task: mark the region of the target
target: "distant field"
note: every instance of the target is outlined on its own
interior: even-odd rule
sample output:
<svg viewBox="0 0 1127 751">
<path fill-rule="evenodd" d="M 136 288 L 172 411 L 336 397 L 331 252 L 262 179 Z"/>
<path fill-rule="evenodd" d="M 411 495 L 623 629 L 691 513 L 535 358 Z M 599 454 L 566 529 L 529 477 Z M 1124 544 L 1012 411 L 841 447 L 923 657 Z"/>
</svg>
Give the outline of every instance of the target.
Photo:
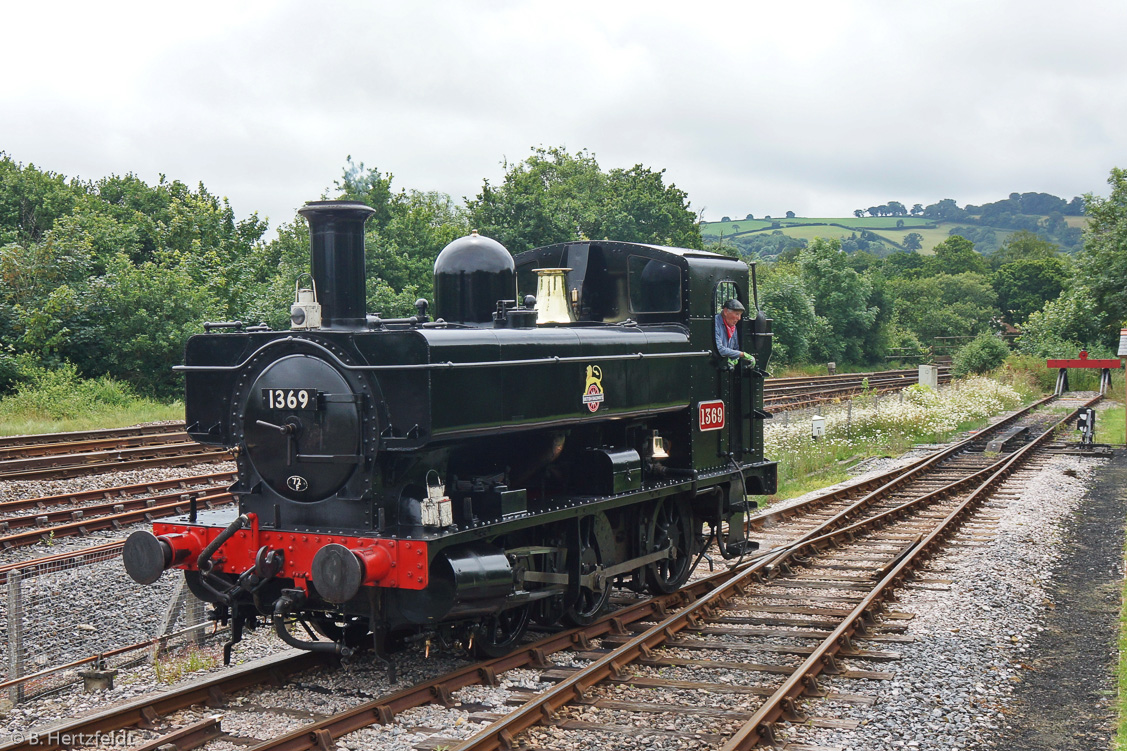
<svg viewBox="0 0 1127 751">
<path fill-rule="evenodd" d="M 911 217 L 817 218 L 798 217 L 791 219 L 761 219 L 702 223 L 701 233 L 707 238 L 746 236 L 758 233 L 780 231 L 785 235 L 809 241 L 817 237 L 830 239 L 847 238 L 855 232 L 868 231 L 885 241 L 901 246 L 906 235 L 913 232 L 921 234 L 921 253 L 930 254 L 935 246 L 948 238 L 951 230 L 967 223 L 939 222 Z M 1075 227 L 1086 227 L 1087 217 L 1065 217 L 1069 225 Z M 1015 231 L 1010 229 L 992 228 L 1000 242 Z M 898 221 L 904 221 L 904 227 L 896 227 Z"/>
<path fill-rule="evenodd" d="M 824 225 L 842 225 L 855 230 L 897 229 L 897 221 L 903 221 L 905 233 L 917 227 L 927 227 L 932 228 L 936 226 L 934 221 L 911 217 L 817 218 L 797 217 L 792 219 L 783 218 L 744 220 L 735 220 L 728 222 L 708 222 L 701 225 L 702 234 L 706 236 L 718 236 L 722 234 L 726 237 L 758 231 L 771 230 L 776 222 L 781 226 L 773 229 L 781 229 L 789 235 L 788 228 L 797 225 L 817 224 Z M 826 231 L 841 231 L 841 227 L 825 227 Z M 823 234 L 819 236 L 827 237 L 832 235 Z"/>
</svg>

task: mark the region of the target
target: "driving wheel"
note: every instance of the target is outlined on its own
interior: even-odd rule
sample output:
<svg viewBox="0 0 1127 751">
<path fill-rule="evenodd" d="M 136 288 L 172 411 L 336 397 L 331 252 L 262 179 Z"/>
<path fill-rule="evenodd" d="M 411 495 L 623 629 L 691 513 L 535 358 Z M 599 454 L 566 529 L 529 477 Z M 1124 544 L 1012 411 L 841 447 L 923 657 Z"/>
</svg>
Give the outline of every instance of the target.
<svg viewBox="0 0 1127 751">
<path fill-rule="evenodd" d="M 686 499 L 679 495 L 663 497 L 654 504 L 645 531 L 642 548 L 647 553 L 669 548 L 671 557 L 648 564 L 645 569 L 645 579 L 647 590 L 654 595 L 673 593 L 686 582 L 691 572 L 691 567 L 698 550 L 698 534 L 694 528 L 692 511 Z"/>
</svg>

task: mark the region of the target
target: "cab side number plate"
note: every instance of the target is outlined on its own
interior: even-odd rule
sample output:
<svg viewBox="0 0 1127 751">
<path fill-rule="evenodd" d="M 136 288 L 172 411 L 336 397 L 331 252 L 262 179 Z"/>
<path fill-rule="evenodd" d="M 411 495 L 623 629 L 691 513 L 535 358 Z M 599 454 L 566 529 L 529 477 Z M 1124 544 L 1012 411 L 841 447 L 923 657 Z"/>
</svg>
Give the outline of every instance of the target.
<svg viewBox="0 0 1127 751">
<path fill-rule="evenodd" d="M 267 409 L 280 410 L 318 410 L 317 390 L 305 388 L 287 389 L 273 389 L 263 388 L 262 393 L 263 403 Z"/>
<path fill-rule="evenodd" d="M 725 403 L 721 400 L 715 400 L 698 403 L 698 420 L 699 430 L 704 431 L 718 430 L 723 428 L 725 424 Z"/>
</svg>

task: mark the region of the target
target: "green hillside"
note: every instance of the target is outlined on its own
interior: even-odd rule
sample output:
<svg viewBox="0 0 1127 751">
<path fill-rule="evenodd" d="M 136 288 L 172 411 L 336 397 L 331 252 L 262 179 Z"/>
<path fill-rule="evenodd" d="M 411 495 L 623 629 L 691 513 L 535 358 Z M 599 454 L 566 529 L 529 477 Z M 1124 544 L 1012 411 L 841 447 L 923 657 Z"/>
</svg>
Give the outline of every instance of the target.
<svg viewBox="0 0 1127 751">
<path fill-rule="evenodd" d="M 787 245 L 779 235 L 807 242 L 817 237 L 842 240 L 848 250 L 863 249 L 880 254 L 905 249 L 906 239 L 911 232 L 919 234 L 920 254 L 930 254 L 935 246 L 957 233 L 973 241 L 979 251 L 989 255 L 1017 229 L 984 223 L 977 217 L 968 217 L 960 221 L 945 221 L 916 216 L 878 217 L 811 218 L 807 217 L 750 219 L 701 223 L 701 232 L 706 242 L 730 242 L 747 252 L 765 248 L 761 243 L 770 242 L 769 249 L 759 255 L 771 255 Z M 1037 225 L 1047 225 L 1051 217 L 1026 215 L 1032 231 L 1050 241 L 1057 241 L 1056 237 Z M 1069 228 L 1084 229 L 1086 217 L 1070 216 L 1063 219 Z"/>
</svg>

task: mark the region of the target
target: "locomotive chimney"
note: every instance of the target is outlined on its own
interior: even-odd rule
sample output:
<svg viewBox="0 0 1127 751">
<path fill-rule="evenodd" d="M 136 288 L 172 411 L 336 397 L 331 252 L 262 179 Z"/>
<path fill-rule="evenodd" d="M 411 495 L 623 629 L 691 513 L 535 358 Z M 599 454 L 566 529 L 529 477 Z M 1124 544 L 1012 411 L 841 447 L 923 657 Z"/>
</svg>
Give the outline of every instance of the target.
<svg viewBox="0 0 1127 751">
<path fill-rule="evenodd" d="M 366 324 L 366 285 L 364 239 L 364 224 L 368 217 L 375 213 L 374 209 L 363 203 L 352 201 L 314 201 L 307 204 L 297 212 L 308 220 L 310 230 L 312 274 L 321 308 L 321 328 L 340 329 L 363 328 Z"/>
</svg>

